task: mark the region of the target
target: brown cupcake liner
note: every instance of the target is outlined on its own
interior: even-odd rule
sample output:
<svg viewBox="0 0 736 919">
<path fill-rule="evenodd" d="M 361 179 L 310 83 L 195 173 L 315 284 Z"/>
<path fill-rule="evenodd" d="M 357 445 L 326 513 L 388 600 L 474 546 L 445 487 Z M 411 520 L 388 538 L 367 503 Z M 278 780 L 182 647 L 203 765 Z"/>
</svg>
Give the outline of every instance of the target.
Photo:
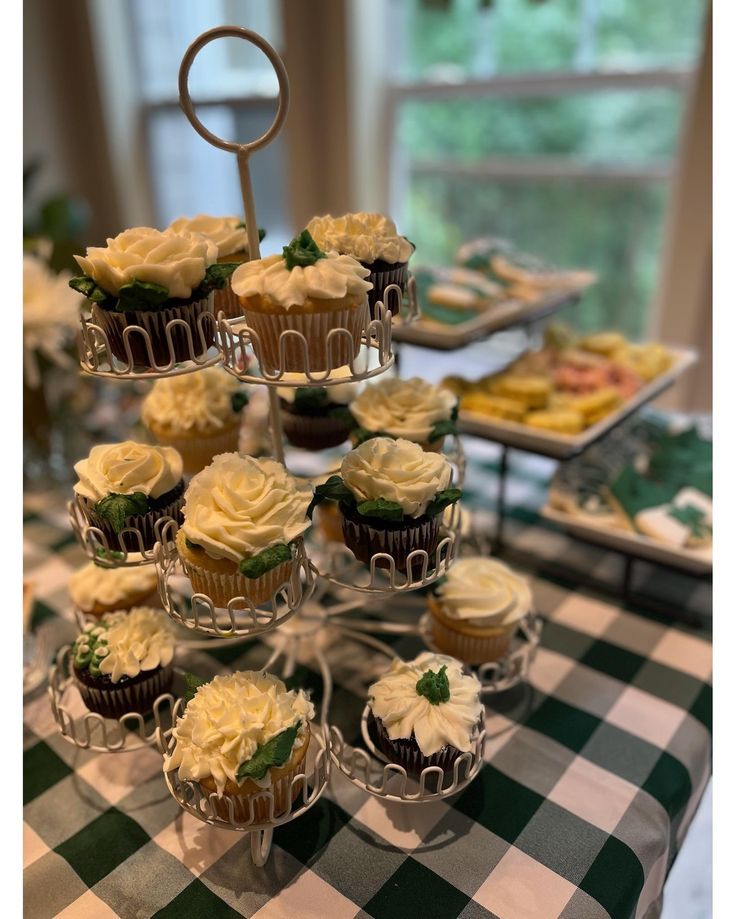
<svg viewBox="0 0 736 919">
<path fill-rule="evenodd" d="M 178 436 L 169 435 L 154 427 L 149 428 L 159 444 L 175 448 L 182 457 L 184 472 L 189 475 L 194 475 L 212 462 L 213 457 L 222 453 L 237 452 L 239 443 L 241 421 L 238 417 L 236 424 L 232 425 L 211 433 L 205 433 L 196 431 Z"/>
<path fill-rule="evenodd" d="M 352 516 L 343 512 L 342 528 L 345 545 L 350 549 L 358 560 L 370 565 L 372 556 L 385 552 L 393 558 L 397 571 L 406 573 L 408 555 L 415 550 L 424 550 L 428 556 L 427 572 L 433 571 L 436 565 L 435 555 L 439 537 L 441 515 L 430 517 L 421 517 L 412 523 L 395 524 L 384 528 L 361 520 L 358 515 Z M 419 557 L 412 560 L 411 579 L 422 577 L 423 559 Z M 390 564 L 384 558 L 376 561 L 376 567 L 389 568 Z"/>
<path fill-rule="evenodd" d="M 221 310 L 227 319 L 232 319 L 243 317 L 243 307 L 239 297 L 235 294 L 230 285 L 229 278 L 227 284 L 223 289 L 213 291 L 214 301 L 214 314 L 216 317 Z"/>
<path fill-rule="evenodd" d="M 243 597 L 254 606 L 271 600 L 278 588 L 291 580 L 292 573 L 297 560 L 286 561 L 255 579 L 247 578 L 238 571 L 231 573 L 214 572 L 194 563 L 188 558 L 181 558 L 182 564 L 195 592 L 204 594 L 210 598 L 216 608 L 227 608 L 229 601 L 236 597 Z"/>
<path fill-rule="evenodd" d="M 348 364 L 356 358 L 360 349 L 362 334 L 367 323 L 368 303 L 364 302 L 356 307 L 323 312 L 308 313 L 288 312 L 283 314 L 258 312 L 244 308 L 246 323 L 258 337 L 258 342 L 253 343 L 254 351 L 259 362 L 266 371 L 272 374 L 280 370 L 288 372 L 318 372 Z M 281 333 L 293 331 L 303 334 L 308 347 L 296 336 L 287 336 L 280 342 Z M 333 330 L 337 330 L 328 342 L 328 335 Z M 281 347 L 284 352 L 283 362 L 281 356 Z"/>
<path fill-rule="evenodd" d="M 114 551 L 139 552 L 152 549 L 157 542 L 167 519 L 172 519 L 180 526 L 183 522 L 182 507 L 184 499 L 183 479 L 179 486 L 171 491 L 177 496 L 162 507 L 150 510 L 144 515 L 131 515 L 125 519 L 124 529 L 133 529 L 135 533 L 116 533 L 109 523 L 98 516 L 94 509 L 95 503 L 85 497 L 79 497 L 80 506 L 89 525 L 98 528 L 102 533 L 107 543 L 107 548 Z"/>
<path fill-rule="evenodd" d="M 125 344 L 124 330 L 132 325 L 143 329 L 150 335 L 153 366 L 149 357 L 144 336 L 138 331 L 129 332 L 128 338 L 134 366 L 145 369 L 159 369 L 170 364 L 185 361 L 204 354 L 214 342 L 216 323 L 213 311 L 212 297 L 194 303 L 168 308 L 120 312 L 105 310 L 93 303 L 91 308 L 92 320 L 106 332 L 113 355 L 124 363 L 128 362 Z M 171 338 L 171 347 L 166 336 L 166 324 L 174 319 L 183 320 L 185 326 L 177 325 L 169 330 Z M 188 332 L 191 332 L 192 346 L 188 341 Z"/>
<path fill-rule="evenodd" d="M 461 755 L 461 751 L 454 747 L 448 745 L 429 756 L 425 756 L 420 749 L 413 734 L 411 738 L 405 739 L 391 740 L 382 721 L 370 712 L 369 717 L 369 731 L 374 738 L 377 747 L 391 762 L 404 768 L 410 776 L 417 778 L 425 768 L 433 766 L 441 768 L 446 775 L 451 774 L 454 762 Z M 428 788 L 434 787 L 432 778 L 428 778 Z"/>
<path fill-rule="evenodd" d="M 87 682 L 79 677 L 77 670 L 73 670 L 75 683 L 85 704 L 90 711 L 98 713 L 104 717 L 119 718 L 129 713 L 147 714 L 152 710 L 155 700 L 170 689 L 173 678 L 173 667 L 170 665 L 142 674 L 130 681 L 124 680 L 117 684 L 113 683 L 99 685 L 94 682 L 95 678 L 87 674 Z"/>
<path fill-rule="evenodd" d="M 289 410 L 282 405 L 280 413 L 283 431 L 290 443 L 294 446 L 309 450 L 319 450 L 340 445 L 348 438 L 353 426 L 353 422 L 333 412 L 322 415 L 300 415 Z"/>
<path fill-rule="evenodd" d="M 432 603 L 430 603 L 430 621 L 433 642 L 439 650 L 456 658 L 466 664 L 479 665 L 497 661 L 507 653 L 511 645 L 513 637 L 518 627 L 518 622 L 503 629 L 496 630 L 496 634 L 490 634 L 486 636 L 473 635 L 462 632 L 460 622 L 457 629 L 450 627 L 436 615 Z"/>
<path fill-rule="evenodd" d="M 387 269 L 375 269 L 374 264 L 362 262 L 363 266 L 369 270 L 371 275 L 366 279 L 374 285 L 368 293 L 369 306 L 372 318 L 376 318 L 376 312 L 375 308 L 378 301 L 384 301 L 384 292 L 389 285 L 396 284 L 401 288 L 402 295 L 405 291 L 408 280 L 408 263 L 397 263 Z M 398 315 L 401 301 L 396 295 L 391 295 L 389 304 L 384 303 L 385 307 L 390 310 L 392 315 Z"/>
</svg>

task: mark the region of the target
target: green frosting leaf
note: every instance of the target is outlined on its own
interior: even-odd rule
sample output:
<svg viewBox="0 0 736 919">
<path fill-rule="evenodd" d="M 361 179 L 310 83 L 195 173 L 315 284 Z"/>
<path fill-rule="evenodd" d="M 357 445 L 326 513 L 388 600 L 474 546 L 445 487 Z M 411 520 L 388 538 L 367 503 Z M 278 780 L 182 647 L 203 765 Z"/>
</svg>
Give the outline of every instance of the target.
<svg viewBox="0 0 736 919">
<path fill-rule="evenodd" d="M 428 439 L 430 443 L 438 439 L 447 435 L 453 435 L 457 434 L 457 426 L 455 420 L 449 419 L 445 419 L 435 423 L 430 432 Z"/>
<path fill-rule="evenodd" d="M 425 512 L 427 516 L 433 517 L 443 512 L 449 506 L 457 502 L 462 497 L 462 493 L 461 489 L 455 488 L 448 488 L 438 493 L 433 500 L 429 503 Z"/>
<path fill-rule="evenodd" d="M 378 499 L 370 500 L 357 505 L 356 511 L 362 516 L 392 521 L 402 521 L 404 514 L 403 508 L 399 503 L 379 497 Z"/>
<path fill-rule="evenodd" d="M 356 446 L 359 446 L 367 440 L 377 437 L 387 437 L 394 439 L 393 435 L 384 432 L 370 431 L 356 424 L 356 425 L 351 433 Z"/>
<path fill-rule="evenodd" d="M 318 260 L 327 256 L 317 245 L 308 230 L 305 229 L 296 237 L 290 242 L 288 246 L 283 247 L 283 256 L 288 270 L 293 270 L 294 267 L 306 267 L 312 265 Z"/>
<path fill-rule="evenodd" d="M 186 687 L 183 697 L 184 701 L 188 703 L 193 699 L 196 692 L 199 687 L 206 684 L 208 681 L 202 679 L 191 673 L 187 672 L 184 675 Z"/>
<path fill-rule="evenodd" d="M 688 528 L 693 535 L 697 537 L 703 537 L 710 529 L 704 522 L 706 515 L 701 509 L 691 504 L 680 507 L 674 506 L 667 511 L 667 515 L 678 521 Z"/>
<path fill-rule="evenodd" d="M 98 286 L 94 280 L 86 275 L 75 277 L 69 281 L 69 286 L 80 293 L 93 302 L 100 303 L 109 298 L 108 294 Z"/>
<path fill-rule="evenodd" d="M 259 781 L 264 778 L 269 768 L 282 766 L 289 759 L 301 722 L 297 722 L 296 724 L 282 731 L 265 743 L 259 746 L 251 759 L 239 766 L 236 775 L 238 782 L 248 779 Z"/>
<path fill-rule="evenodd" d="M 232 394 L 231 399 L 231 404 L 233 412 L 238 413 L 248 404 L 249 400 L 247 394 L 241 390 Z"/>
<path fill-rule="evenodd" d="M 239 567 L 240 572 L 249 579 L 255 579 L 292 558 L 292 553 L 289 545 L 282 543 L 266 549 L 251 558 L 241 560 Z"/>
<path fill-rule="evenodd" d="M 297 413 L 301 412 L 307 414 L 313 411 L 324 408 L 329 402 L 329 395 L 326 387 L 318 387 L 314 388 L 306 387 L 298 387 L 295 392 L 293 405 L 294 409 Z"/>
<path fill-rule="evenodd" d="M 135 279 L 119 289 L 119 298 L 114 310 L 121 312 L 140 310 L 150 310 L 155 309 L 165 302 L 170 299 L 168 287 L 150 282 L 140 281 Z"/>
<path fill-rule="evenodd" d="M 106 549 L 100 545 L 96 550 L 95 553 L 96 558 L 121 561 L 125 558 L 125 554 L 121 551 Z"/>
<path fill-rule="evenodd" d="M 352 507 L 355 503 L 355 499 L 352 492 L 348 489 L 339 475 L 331 475 L 326 482 L 316 487 L 314 493 L 312 500 L 307 510 L 307 516 L 311 519 L 315 507 L 321 503 L 328 500 L 340 502 Z"/>
<path fill-rule="evenodd" d="M 428 668 L 417 682 L 415 687 L 417 694 L 424 697 L 433 705 L 437 705 L 448 702 L 450 698 L 449 681 L 446 674 L 446 665 L 443 665 L 437 673 Z"/>
<path fill-rule="evenodd" d="M 92 676 L 99 676 L 101 672 L 100 667 L 101 662 L 108 651 L 104 650 L 101 654 L 96 653 L 98 648 L 103 649 L 107 648 L 108 641 L 105 629 L 104 618 L 99 624 L 87 626 L 85 630 L 75 641 L 73 649 L 73 664 L 79 670 L 88 670 Z M 94 634 L 99 629 L 101 634 Z"/>
<path fill-rule="evenodd" d="M 226 286 L 229 279 L 232 274 L 239 265 L 239 263 L 215 263 L 207 267 L 203 281 L 200 284 L 198 289 L 205 295 L 215 289 L 221 290 Z"/>
<path fill-rule="evenodd" d="M 109 523 L 116 533 L 120 533 L 124 526 L 125 519 L 130 516 L 146 514 L 148 507 L 148 498 L 143 492 L 135 492 L 129 495 L 124 495 L 112 493 L 99 501 L 95 506 L 95 513 L 104 520 Z"/>
</svg>

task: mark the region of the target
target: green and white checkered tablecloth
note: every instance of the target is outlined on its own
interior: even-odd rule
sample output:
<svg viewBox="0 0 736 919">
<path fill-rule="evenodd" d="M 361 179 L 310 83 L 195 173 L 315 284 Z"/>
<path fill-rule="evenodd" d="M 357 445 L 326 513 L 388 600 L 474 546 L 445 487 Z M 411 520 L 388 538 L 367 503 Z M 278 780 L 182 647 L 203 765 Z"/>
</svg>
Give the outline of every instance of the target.
<svg viewBox="0 0 736 919">
<path fill-rule="evenodd" d="M 664 882 L 708 781 L 711 761 L 711 646 L 706 630 L 695 631 L 574 589 L 574 574 L 555 579 L 533 577 L 533 588 L 545 630 L 529 684 L 487 701 L 487 757 L 478 779 L 450 801 L 401 808 L 370 797 L 335 773 L 328 793 L 305 816 L 276 830 L 271 858 L 263 869 L 252 866 L 247 836 L 207 826 L 181 811 L 161 781 L 161 757 L 153 750 L 117 755 L 80 752 L 59 736 L 44 688 L 26 698 L 24 747 L 25 915 L 30 919 L 46 917 L 236 917 L 443 917 L 525 919 L 658 916 Z M 25 527 L 26 573 L 37 585 L 34 626 L 70 613 L 65 580 L 83 557 L 69 532 L 60 493 L 28 497 Z M 616 573 L 618 558 L 569 539 L 536 518 L 533 509 L 543 500 L 547 467 L 523 457 L 513 462 L 508 540 L 580 570 Z M 366 684 L 385 661 L 329 631 L 324 639 L 336 684 L 331 718 L 356 743 Z M 241 669 L 261 666 L 269 650 L 257 641 L 193 655 L 184 665 Z M 473 506 L 490 514 L 496 492 L 494 451 L 476 445 L 467 487 Z M 696 614 L 708 607 L 708 586 L 684 579 L 673 601 L 673 610 L 691 606 Z M 394 603 L 389 613 L 401 619 L 416 617 L 423 608 L 423 598 L 415 595 Z M 313 660 L 299 661 L 296 678 L 319 695 L 321 684 Z M 392 643 L 401 656 L 413 656 L 422 646 L 416 637 L 399 637 Z"/>
</svg>

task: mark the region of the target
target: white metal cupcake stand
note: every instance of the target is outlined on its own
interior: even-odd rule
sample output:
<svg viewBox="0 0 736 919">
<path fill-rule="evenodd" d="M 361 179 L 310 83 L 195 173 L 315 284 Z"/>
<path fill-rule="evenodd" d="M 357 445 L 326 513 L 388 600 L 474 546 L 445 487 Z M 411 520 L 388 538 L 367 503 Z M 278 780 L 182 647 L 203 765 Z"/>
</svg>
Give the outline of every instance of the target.
<svg viewBox="0 0 736 919">
<path fill-rule="evenodd" d="M 349 745 L 338 727 L 329 725 L 328 713 L 332 692 L 330 666 L 316 636 L 328 629 L 341 638 L 359 642 L 390 660 L 396 658 L 394 650 L 374 635 L 418 635 L 433 649 L 428 615 L 415 624 L 348 617 L 372 599 L 385 599 L 434 584 L 450 567 L 460 545 L 460 509 L 456 506 L 445 516 L 434 558 L 417 549 L 409 557 L 406 573 L 398 572 L 393 559 L 383 552 L 374 556 L 368 566 L 357 562 L 349 550 L 317 532 L 308 546 L 299 540 L 289 579 L 274 592 L 270 603 L 255 606 L 245 597 L 233 598 L 224 609 L 216 607 L 209 596 L 193 592 L 175 548 L 176 523 L 169 519 L 160 524 L 154 549 L 145 548 L 140 534 L 129 529 L 127 542 L 139 540 L 136 553 L 110 544 L 102 530 L 89 524 L 78 501 L 69 502 L 70 525 L 88 556 L 104 566 L 155 564 L 162 606 L 171 618 L 199 640 L 185 643 L 188 648 L 203 648 L 226 639 L 232 644 L 267 635 L 274 650 L 262 669 L 280 672 L 285 679 L 293 674 L 298 657 L 306 652 L 317 662 L 323 686 L 319 728 L 315 724 L 304 771 L 292 779 L 293 800 L 285 813 L 275 813 L 273 792 L 265 789 L 258 797 L 267 802 L 268 820 L 257 822 L 252 802 L 249 821 L 236 820 L 230 803 L 227 820 L 215 793 L 209 795 L 196 783 L 180 780 L 175 772 L 164 774 L 167 787 L 182 809 L 211 826 L 250 832 L 253 863 L 261 867 L 268 858 L 274 828 L 301 816 L 316 803 L 327 787 L 333 766 L 354 785 L 381 799 L 404 804 L 430 803 L 457 793 L 476 777 L 483 763 L 485 728 L 480 724 L 471 749 L 456 760 L 449 775 L 437 767 L 427 767 L 416 780 L 403 767 L 387 761 L 370 740 L 363 715 L 361 728 L 366 749 Z M 261 257 L 249 166 L 250 155 L 270 143 L 282 127 L 288 110 L 289 86 L 284 64 L 273 48 L 259 35 L 242 27 L 219 27 L 201 34 L 184 54 L 179 75 L 180 104 L 195 130 L 210 144 L 237 155 L 250 258 Z M 122 380 L 152 379 L 188 373 L 219 364 L 241 381 L 268 388 L 274 458 L 285 461 L 276 387 L 281 386 L 328 386 L 369 379 L 382 373 L 393 364 L 391 311 L 380 301 L 363 329 L 359 355 L 349 362 L 350 377 L 333 377 L 333 365 L 318 371 L 309 369 L 309 346 L 301 332 L 285 331 L 280 336 L 281 357 L 296 340 L 303 351 L 306 382 L 295 383 L 283 380 L 284 370 L 255 370 L 260 348 L 258 336 L 242 319 L 228 320 L 220 312 L 213 345 L 187 331 L 191 360 L 176 361 L 171 334 L 181 319 L 168 322 L 169 361 L 156 364 L 150 336 L 141 326 L 125 332 L 127 361 L 115 357 L 104 329 L 83 317 L 79 342 L 81 368 L 86 373 Z M 198 120 L 188 89 L 189 72 L 196 54 L 208 43 L 223 36 L 244 39 L 264 52 L 275 69 L 280 89 L 276 116 L 266 134 L 251 143 L 239 144 L 216 137 Z M 172 692 L 159 697 L 148 720 L 135 713 L 114 721 L 86 710 L 73 686 L 70 646 L 61 649 L 48 677 L 52 712 L 64 738 L 79 748 L 111 753 L 135 751 L 149 745 L 169 753 L 175 743 L 171 730 L 184 702 Z M 475 668 L 485 694 L 507 690 L 526 679 L 540 639 L 541 620 L 530 614 L 522 623 L 510 652 L 501 660 Z M 464 475 L 464 459 L 459 439 L 453 437 L 446 453 L 460 484 Z M 141 335 L 150 359 L 145 370 L 135 366 L 129 336 Z M 401 322 L 410 322 L 419 315 L 411 278 L 406 305 L 402 303 Z M 325 606 L 313 598 L 330 591 L 334 603 Z M 385 295 L 402 300 L 401 288 L 394 284 Z M 369 368 L 371 350 L 378 365 Z"/>
</svg>

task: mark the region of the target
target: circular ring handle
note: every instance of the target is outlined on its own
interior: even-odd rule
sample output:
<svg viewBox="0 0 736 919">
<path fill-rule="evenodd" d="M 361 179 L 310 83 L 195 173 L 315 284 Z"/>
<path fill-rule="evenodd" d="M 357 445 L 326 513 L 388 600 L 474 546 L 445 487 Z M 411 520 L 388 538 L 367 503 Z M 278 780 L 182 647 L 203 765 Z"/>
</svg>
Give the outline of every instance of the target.
<svg viewBox="0 0 736 919">
<path fill-rule="evenodd" d="M 278 134 L 287 116 L 289 104 L 289 83 L 284 63 L 273 47 L 262 37 L 251 30 L 234 26 L 219 26 L 202 33 L 188 48 L 181 62 L 178 79 L 180 103 L 181 107 L 194 129 L 209 143 L 221 149 L 233 152 L 245 151 L 251 153 L 265 146 Z M 225 37 L 241 38 L 258 47 L 269 59 L 277 75 L 279 86 L 278 108 L 272 125 L 261 137 L 248 143 L 241 144 L 221 139 L 206 128 L 196 115 L 189 91 L 189 74 L 193 61 L 201 49 L 211 41 Z"/>
</svg>

